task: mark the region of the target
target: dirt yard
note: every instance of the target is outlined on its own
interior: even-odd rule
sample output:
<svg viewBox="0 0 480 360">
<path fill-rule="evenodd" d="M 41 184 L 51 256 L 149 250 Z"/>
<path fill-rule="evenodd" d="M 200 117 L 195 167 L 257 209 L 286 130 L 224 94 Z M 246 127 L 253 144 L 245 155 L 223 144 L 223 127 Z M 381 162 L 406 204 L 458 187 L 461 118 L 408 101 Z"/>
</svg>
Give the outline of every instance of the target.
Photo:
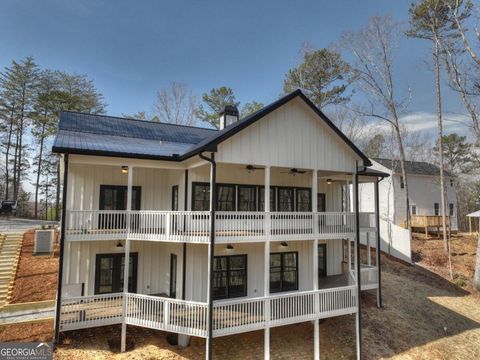
<svg viewBox="0 0 480 360">
<path fill-rule="evenodd" d="M 376 308 L 374 294 L 364 293 L 362 297 L 364 359 L 480 359 L 480 294 L 472 294 L 470 281 L 475 259 L 476 239 L 457 235 L 452 241 L 452 257 L 455 279 L 450 282 L 442 249 L 443 244 L 439 239 L 424 240 L 420 237 L 415 237 L 412 248 L 417 265 L 408 265 L 382 254 L 383 309 Z M 63 335 L 63 344 L 56 349 L 55 359 L 203 359 L 205 348 L 204 340 L 193 337 L 191 346 L 183 349 L 167 344 L 165 333 L 132 326 L 128 328 L 131 350 L 123 354 L 110 350 L 119 346 L 120 326 L 107 327 L 69 332 Z M 45 300 L 53 298 L 55 291 L 55 274 L 56 258 L 50 259 L 32 257 L 33 236 L 26 236 L 20 267 L 16 285 L 21 284 L 17 291 L 19 301 Z M 271 336 L 271 359 L 308 359 L 313 357 L 313 330 L 310 322 L 272 329 Z M 355 359 L 354 319 L 352 315 L 324 320 L 321 324 L 321 355 L 323 359 Z M 218 359 L 263 359 L 263 332 L 259 331 L 214 339 L 214 357 Z M 0 327 L 0 341 L 50 341 L 54 323 L 48 322 Z M 40 294 L 32 294 L 27 290 L 33 285 Z"/>
<path fill-rule="evenodd" d="M 444 251 L 444 247 L 443 240 L 438 238 L 425 239 L 423 234 L 414 233 L 412 244 L 412 258 L 414 262 L 440 275 L 450 281 L 450 280 L 458 286 L 472 292 L 472 280 L 474 272 L 477 243 L 477 238 L 466 233 L 452 234 L 451 245 L 453 280 L 451 280 L 448 268 L 448 258 Z"/>
<path fill-rule="evenodd" d="M 10 303 L 19 303 L 51 300 L 55 300 L 57 282 L 58 266 L 58 253 L 56 246 L 54 256 L 39 256 L 33 255 L 34 247 L 34 230 L 30 230 L 25 233 L 18 267 Z"/>
</svg>

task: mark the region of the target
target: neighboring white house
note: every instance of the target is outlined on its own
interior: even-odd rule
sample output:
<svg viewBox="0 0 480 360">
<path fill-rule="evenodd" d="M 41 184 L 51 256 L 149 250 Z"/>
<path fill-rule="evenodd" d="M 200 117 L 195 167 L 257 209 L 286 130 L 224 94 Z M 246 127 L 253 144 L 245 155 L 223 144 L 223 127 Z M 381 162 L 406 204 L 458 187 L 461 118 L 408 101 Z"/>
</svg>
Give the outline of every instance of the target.
<svg viewBox="0 0 480 360">
<path fill-rule="evenodd" d="M 314 320 L 314 358 L 319 359 L 319 319 L 355 313 L 357 324 L 357 357 L 360 353 L 359 278 L 362 290 L 376 289 L 380 306 L 379 255 L 369 256 L 363 265 L 358 260 L 357 233 L 368 234 L 372 241 L 377 241 L 375 209 L 362 213 L 350 211 L 349 183 L 376 182 L 388 174 L 369 170 L 370 160 L 299 91 L 295 91 L 240 121 L 237 108 L 227 107 L 220 117 L 220 130 L 216 130 L 77 113 L 62 113 L 53 150 L 62 155 L 64 164 L 61 265 L 57 303 L 56 332 L 77 329 L 122 323 L 122 349 L 125 349 L 126 325 L 134 325 L 176 333 L 184 344 L 190 335 L 207 338 L 207 358 L 211 358 L 212 338 L 261 329 L 265 332 L 265 358 L 269 357 L 269 335 L 272 327 Z"/>
<path fill-rule="evenodd" d="M 387 252 L 404 260 L 411 261 L 410 244 L 410 235 L 403 227 L 406 220 L 406 208 L 404 184 L 399 161 L 388 159 L 371 159 L 372 168 L 391 175 L 379 183 L 380 207 L 380 232 L 382 240 L 382 250 Z M 436 165 L 425 162 L 407 161 L 405 165 L 408 178 L 410 212 L 418 227 L 426 215 L 435 220 L 435 216 L 441 216 L 440 184 L 439 179 L 440 170 Z M 452 230 L 457 230 L 457 202 L 454 178 L 446 176 L 447 215 L 450 217 Z M 359 191 L 360 211 L 372 211 L 374 207 L 374 188 L 372 184 L 359 184 Z"/>
</svg>

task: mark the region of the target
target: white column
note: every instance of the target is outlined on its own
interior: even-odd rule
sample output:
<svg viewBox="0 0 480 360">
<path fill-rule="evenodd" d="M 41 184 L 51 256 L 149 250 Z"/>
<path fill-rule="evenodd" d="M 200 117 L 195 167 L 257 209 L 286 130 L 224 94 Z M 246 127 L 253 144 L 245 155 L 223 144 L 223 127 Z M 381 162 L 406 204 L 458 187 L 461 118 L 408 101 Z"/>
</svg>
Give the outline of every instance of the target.
<svg viewBox="0 0 480 360">
<path fill-rule="evenodd" d="M 266 219 L 266 230 L 267 234 L 264 247 L 264 295 L 265 299 L 264 310 L 265 321 L 264 340 L 264 359 L 266 360 L 270 359 L 270 330 L 269 325 L 270 321 L 270 302 L 268 298 L 270 293 L 270 256 L 270 224 L 271 226 L 270 217 L 270 166 L 265 166 L 264 193 L 264 208 Z"/>
<path fill-rule="evenodd" d="M 126 208 L 127 212 L 126 219 L 127 236 L 125 242 L 124 274 L 123 289 L 124 298 L 123 303 L 123 319 L 121 333 L 121 352 L 125 352 L 126 348 L 126 324 L 125 320 L 127 309 L 126 293 L 128 293 L 129 266 L 130 246 L 129 236 L 130 230 L 130 212 L 132 208 L 132 194 L 133 172 L 133 167 L 128 165 L 128 173 L 127 196 L 127 203 Z"/>
<path fill-rule="evenodd" d="M 357 300 L 358 302 L 356 316 L 356 348 L 357 360 L 361 360 L 360 327 L 360 300 L 361 302 L 360 296 L 360 292 L 358 289 L 357 294 Z M 357 242 L 357 238 L 356 240 L 357 234 L 354 238 L 355 240 L 355 244 L 354 248 L 355 254 L 354 258 L 355 280 L 359 290 L 361 286 L 358 281 L 360 274 L 358 273 L 359 269 L 357 265 L 358 260 Z M 358 213 L 356 197 L 357 199 L 357 179 L 354 173 L 352 182 L 353 192 L 353 197 L 352 201 L 353 205 L 353 213 Z M 356 224 L 357 229 L 358 224 Z"/>
<path fill-rule="evenodd" d="M 313 290 L 318 290 L 319 287 L 318 280 L 318 218 L 319 217 L 313 216 L 313 226 L 314 234 L 313 232 L 314 239 L 312 243 L 312 252 L 313 260 L 312 258 L 313 270 L 312 276 L 313 282 Z M 317 197 L 318 189 L 318 173 L 317 169 L 312 169 L 312 192 L 311 197 L 312 210 L 315 214 L 318 209 Z M 314 360 L 320 360 L 320 349 L 319 326 L 319 319 L 314 319 Z M 315 298 L 315 310 L 318 314 L 319 310 L 319 300 L 317 295 Z"/>
</svg>

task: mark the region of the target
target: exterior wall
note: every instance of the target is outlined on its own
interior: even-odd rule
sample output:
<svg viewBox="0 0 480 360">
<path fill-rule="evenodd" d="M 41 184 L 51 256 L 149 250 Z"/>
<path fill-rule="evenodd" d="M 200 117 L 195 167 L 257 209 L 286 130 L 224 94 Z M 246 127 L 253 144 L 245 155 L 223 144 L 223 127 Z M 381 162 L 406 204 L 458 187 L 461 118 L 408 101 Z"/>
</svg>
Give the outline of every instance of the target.
<svg viewBox="0 0 480 360">
<path fill-rule="evenodd" d="M 227 183 L 253 185 L 264 185 L 264 170 L 257 170 L 249 173 L 245 169 L 245 165 L 237 165 L 221 163 L 217 165 L 217 183 Z M 304 187 L 311 188 L 311 172 L 294 175 L 287 173 L 288 169 L 272 168 L 270 186 L 285 186 Z M 318 193 L 326 193 L 326 211 L 342 211 L 342 185 L 338 183 L 327 184 L 325 180 L 318 179 Z M 189 189 L 188 193 L 191 194 L 191 183 L 194 182 L 210 182 L 210 166 L 202 166 L 189 170 Z M 188 196 L 188 208 L 191 209 L 191 195 Z"/>
<path fill-rule="evenodd" d="M 181 299 L 182 291 L 181 279 L 182 279 L 183 244 L 175 244 L 135 241 L 131 241 L 131 253 L 138 252 L 138 262 L 137 293 L 147 294 L 169 293 L 170 256 L 171 252 L 177 255 L 177 297 Z M 68 287 L 79 288 L 83 282 L 85 285 L 85 295 L 94 295 L 96 254 L 101 254 L 124 253 L 126 248 L 116 248 L 117 241 L 90 241 L 80 242 L 66 242 L 64 269 L 63 284 Z"/>
<path fill-rule="evenodd" d="M 131 252 L 138 252 L 138 264 L 137 293 L 147 294 L 169 293 L 170 277 L 170 253 L 177 254 L 177 298 L 181 298 L 182 294 L 183 244 L 170 244 L 158 242 L 138 241 L 131 241 Z M 89 241 L 87 242 L 69 242 L 66 246 L 63 283 L 66 289 L 73 288 L 79 289 L 83 282 L 85 285 L 85 295 L 94 295 L 96 254 L 124 253 L 124 248 L 116 248 L 116 241 Z M 263 296 L 264 283 L 264 243 L 249 243 L 247 244 L 235 244 L 233 250 L 227 250 L 225 245 L 215 245 L 215 255 L 247 255 L 248 276 L 247 281 L 247 298 Z M 186 281 L 186 300 L 207 301 L 207 287 L 208 249 L 207 245 L 187 244 Z M 279 242 L 271 242 L 271 252 L 287 252 L 298 251 L 298 265 L 299 291 L 312 290 L 313 265 L 312 260 L 312 241 L 290 241 L 287 248 L 281 246 Z M 318 243 L 327 243 L 327 276 L 342 274 L 343 249 L 341 240 L 325 240 Z"/>
<path fill-rule="evenodd" d="M 217 161 L 222 162 L 242 164 L 268 165 L 283 167 L 311 169 L 319 169 L 352 173 L 355 168 L 355 160 L 362 160 L 319 118 L 317 114 L 298 98 L 274 111 L 259 121 L 241 131 L 234 136 L 219 145 L 217 157 Z"/>
<path fill-rule="evenodd" d="M 68 204 L 67 209 L 72 210 L 95 210 L 99 209 L 100 185 L 127 185 L 127 174 L 123 174 L 120 167 L 116 166 L 92 165 L 76 164 L 74 163 L 69 165 L 69 173 L 67 202 Z M 134 168 L 133 173 L 133 186 L 141 186 L 141 210 L 171 210 L 171 191 L 173 185 L 179 185 L 179 205 L 181 210 L 183 207 L 184 189 L 184 170 L 155 169 L 149 168 Z"/>
</svg>

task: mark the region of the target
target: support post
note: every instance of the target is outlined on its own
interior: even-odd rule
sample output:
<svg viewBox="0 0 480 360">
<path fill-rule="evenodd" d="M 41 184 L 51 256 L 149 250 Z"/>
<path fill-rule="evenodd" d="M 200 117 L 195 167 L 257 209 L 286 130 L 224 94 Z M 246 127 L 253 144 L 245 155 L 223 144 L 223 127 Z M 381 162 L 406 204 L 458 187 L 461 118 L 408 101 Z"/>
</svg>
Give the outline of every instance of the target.
<svg viewBox="0 0 480 360">
<path fill-rule="evenodd" d="M 215 227 L 216 205 L 216 165 L 214 152 L 212 152 L 209 158 L 200 153 L 199 157 L 211 163 L 210 180 L 210 241 L 208 247 L 208 274 L 207 289 L 208 321 L 208 326 L 206 346 L 206 359 L 211 360 L 213 356 L 213 348 L 212 350 L 213 342 L 213 274 L 215 239 Z"/>
<path fill-rule="evenodd" d="M 183 249 L 182 272 L 182 300 L 186 300 L 186 272 L 187 250 L 187 244 L 185 241 L 183 244 Z M 188 169 L 185 170 L 184 179 L 184 211 L 187 211 L 188 205 L 188 177 L 189 173 Z M 183 230 L 185 233 L 186 229 L 186 219 L 183 219 Z"/>
<path fill-rule="evenodd" d="M 127 304 L 126 294 L 128 293 L 129 275 L 130 253 L 130 242 L 129 238 L 131 222 L 132 199 L 133 167 L 128 165 L 127 201 L 126 208 L 127 213 L 126 220 L 127 236 L 125 242 L 124 272 L 123 287 L 123 318 L 121 332 L 121 352 L 126 352 L 126 326 Z"/>
<path fill-rule="evenodd" d="M 61 221 L 60 248 L 59 257 L 59 271 L 57 284 L 56 305 L 55 315 L 54 338 L 54 343 L 59 344 L 60 323 L 61 305 L 62 291 L 63 273 L 64 261 L 65 239 L 66 214 L 67 198 L 68 167 L 69 155 L 67 152 L 64 156 L 64 166 L 63 183 L 62 198 Z"/>
<path fill-rule="evenodd" d="M 313 290 L 318 290 L 319 286 L 318 265 L 318 239 L 314 239 L 312 242 L 312 251 L 313 257 L 312 261 L 313 265 L 313 271 L 312 275 L 313 279 Z M 320 360 L 320 345 L 319 330 L 320 332 L 319 325 L 319 320 L 318 318 L 314 320 L 314 360 Z M 314 299 L 315 313 L 318 314 L 320 310 L 319 307 L 319 295 L 317 292 Z"/>
<path fill-rule="evenodd" d="M 382 308 L 381 283 L 381 246 L 380 227 L 379 204 L 379 180 L 377 179 L 374 184 L 375 198 L 375 213 L 376 235 L 376 258 L 377 272 L 378 270 L 377 277 L 378 281 L 377 294 L 377 307 Z"/>
<path fill-rule="evenodd" d="M 366 231 L 366 236 L 367 254 L 367 265 L 370 266 L 371 266 L 371 253 L 370 236 L 370 232 L 368 231 Z"/>
<path fill-rule="evenodd" d="M 359 216 L 358 175 L 358 163 L 355 169 L 355 173 L 353 178 L 354 182 L 354 197 L 355 225 L 355 263 L 356 267 L 357 289 L 357 302 L 356 325 L 356 340 L 357 359 L 360 360 L 361 358 L 362 345 L 361 322 L 361 278 L 360 255 L 360 221 Z"/>
<path fill-rule="evenodd" d="M 264 307 L 265 324 L 264 337 L 264 359 L 266 360 L 270 359 L 270 302 L 269 298 L 270 290 L 270 243 L 271 227 L 270 204 L 270 166 L 266 166 L 264 173 L 264 208 L 266 219 L 266 231 L 267 235 L 265 240 L 264 251 L 264 296 L 265 300 Z"/>
</svg>

